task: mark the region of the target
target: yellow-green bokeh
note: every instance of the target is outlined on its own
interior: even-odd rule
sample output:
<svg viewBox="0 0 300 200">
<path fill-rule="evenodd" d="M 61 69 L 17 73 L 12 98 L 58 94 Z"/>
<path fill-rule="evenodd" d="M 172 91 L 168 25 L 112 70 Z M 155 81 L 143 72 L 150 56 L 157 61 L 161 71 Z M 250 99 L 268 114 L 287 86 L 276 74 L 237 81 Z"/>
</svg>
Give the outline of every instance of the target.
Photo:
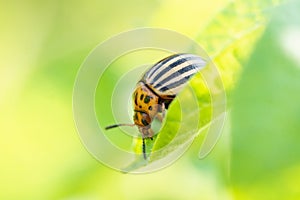
<svg viewBox="0 0 300 200">
<path fill-rule="evenodd" d="M 269 157 L 270 165 L 277 165 L 276 170 L 280 171 L 278 179 L 271 177 L 256 178 L 247 184 L 248 176 L 244 176 L 244 182 L 235 177 L 243 175 L 243 165 L 237 165 L 240 158 L 242 164 L 246 165 L 248 160 L 240 154 L 230 152 L 234 144 L 233 152 L 243 148 L 247 143 L 232 144 L 231 139 L 239 130 L 239 126 L 248 123 L 237 121 L 253 116 L 246 97 L 245 104 L 237 106 L 240 110 L 227 119 L 222 137 L 211 154 L 203 160 L 198 160 L 199 145 L 203 138 L 199 137 L 187 153 L 173 165 L 156 173 L 141 175 L 122 174 L 100 164 L 84 148 L 77 134 L 72 111 L 72 93 L 77 71 L 87 55 L 97 44 L 122 31 L 140 27 L 155 27 L 171 29 L 196 40 L 214 59 L 221 73 L 228 95 L 230 108 L 235 109 L 235 101 L 231 101 L 231 93 L 236 99 L 235 87 L 245 75 L 240 76 L 245 66 L 256 65 L 260 60 L 253 59 L 252 52 L 257 47 L 256 43 L 265 32 L 269 19 L 271 19 L 274 8 L 280 9 L 279 1 L 243 1 L 235 2 L 222 0 L 212 1 L 184 0 L 142 1 L 135 0 L 125 1 L 27 1 L 0 1 L 0 132 L 1 136 L 0 145 L 1 160 L 0 169 L 0 199 L 209 199 L 267 199 L 272 196 L 272 188 L 281 189 L 276 181 L 280 180 L 285 186 L 280 194 L 290 199 L 299 199 L 299 159 L 299 150 L 295 148 L 289 149 L 289 143 L 284 146 L 287 152 L 294 152 L 284 165 L 285 159 L 278 161 L 276 157 Z M 300 115 L 296 108 L 274 103 L 276 109 L 281 110 L 289 119 L 285 121 L 286 133 L 297 133 L 299 126 L 293 126 Z M 283 65 L 299 67 L 299 63 L 290 60 L 284 61 L 279 58 Z M 273 77 L 278 78 L 279 71 L 265 71 L 271 81 Z M 259 45 L 261 54 L 268 56 L 269 48 Z M 287 98 L 281 98 L 283 105 L 295 105 Z M 282 94 L 298 97 L 296 89 Z M 291 72 L 296 77 L 287 79 L 296 82 L 299 68 Z M 286 50 L 275 51 L 274 55 L 289 54 Z M 287 141 L 291 144 L 300 137 L 292 134 L 293 138 Z M 272 130 L 281 119 L 277 119 L 276 124 L 265 126 Z M 266 141 L 265 146 L 268 151 L 274 147 Z M 248 87 L 252 80 L 246 78 L 244 84 Z M 249 110 L 248 115 L 242 112 L 245 107 Z M 255 143 L 246 147 L 255 149 Z M 242 95 L 246 93 L 241 84 Z M 292 85 L 297 86 L 294 82 L 287 82 Z M 232 169 L 241 170 L 232 173 Z M 258 86 L 257 90 L 266 89 Z M 296 22 L 295 28 L 300 30 Z M 250 138 L 255 142 L 258 138 Z M 260 105 L 258 100 L 254 105 Z M 259 119 L 253 118 L 253 123 Z M 294 122 L 289 125 L 288 120 Z"/>
</svg>

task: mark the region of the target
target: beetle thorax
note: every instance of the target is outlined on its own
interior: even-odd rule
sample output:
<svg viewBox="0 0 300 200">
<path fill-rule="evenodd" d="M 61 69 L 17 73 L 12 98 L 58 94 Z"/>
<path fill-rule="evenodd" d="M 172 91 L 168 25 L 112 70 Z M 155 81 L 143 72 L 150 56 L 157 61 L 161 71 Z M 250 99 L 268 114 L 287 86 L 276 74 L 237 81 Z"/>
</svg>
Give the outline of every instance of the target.
<svg viewBox="0 0 300 200">
<path fill-rule="evenodd" d="M 143 127 L 151 126 L 150 125 L 153 119 L 157 114 L 158 113 L 160 108 L 159 103 L 159 97 L 150 90 L 144 83 L 140 82 L 139 82 L 133 94 L 134 119 L 134 123 L 138 126 Z"/>
</svg>

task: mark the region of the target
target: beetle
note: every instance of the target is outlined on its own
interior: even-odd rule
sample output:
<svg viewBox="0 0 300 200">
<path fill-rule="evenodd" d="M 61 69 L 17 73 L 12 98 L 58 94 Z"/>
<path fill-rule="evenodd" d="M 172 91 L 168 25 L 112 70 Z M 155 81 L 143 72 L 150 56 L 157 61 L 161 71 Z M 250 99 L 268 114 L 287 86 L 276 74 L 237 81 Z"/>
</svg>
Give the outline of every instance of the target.
<svg viewBox="0 0 300 200">
<path fill-rule="evenodd" d="M 122 126 L 137 126 L 142 136 L 142 148 L 144 159 L 147 159 L 146 152 L 145 139 L 149 138 L 152 139 L 154 132 L 151 128 L 152 121 L 156 118 L 162 122 L 165 115 L 165 111 L 176 96 L 185 86 L 190 78 L 194 75 L 206 65 L 206 61 L 199 56 L 192 54 L 180 53 L 171 55 L 161 60 L 148 69 L 137 84 L 132 96 L 134 112 L 133 118 L 134 124 L 118 124 L 107 126 L 105 130 Z"/>
</svg>

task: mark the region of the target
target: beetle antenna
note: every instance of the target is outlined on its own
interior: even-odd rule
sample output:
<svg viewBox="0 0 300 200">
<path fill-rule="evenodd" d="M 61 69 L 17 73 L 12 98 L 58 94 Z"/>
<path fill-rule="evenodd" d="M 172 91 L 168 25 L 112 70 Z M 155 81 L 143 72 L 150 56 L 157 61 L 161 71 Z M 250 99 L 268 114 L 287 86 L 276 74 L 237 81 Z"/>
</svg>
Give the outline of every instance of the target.
<svg viewBox="0 0 300 200">
<path fill-rule="evenodd" d="M 145 161 L 147 159 L 146 152 L 145 138 L 142 138 L 142 146 L 143 154 Z"/>
<path fill-rule="evenodd" d="M 115 124 L 113 125 L 112 125 L 105 127 L 105 131 L 106 130 L 114 128 L 121 126 L 135 126 L 135 124 Z"/>
</svg>

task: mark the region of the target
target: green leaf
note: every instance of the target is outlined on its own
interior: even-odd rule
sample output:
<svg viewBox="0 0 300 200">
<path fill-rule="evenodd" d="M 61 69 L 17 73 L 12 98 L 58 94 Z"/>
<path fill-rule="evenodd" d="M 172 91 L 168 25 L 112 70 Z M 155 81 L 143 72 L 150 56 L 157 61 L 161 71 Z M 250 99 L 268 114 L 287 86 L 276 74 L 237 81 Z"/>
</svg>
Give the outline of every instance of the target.
<svg viewBox="0 0 300 200">
<path fill-rule="evenodd" d="M 197 88 L 199 89 L 194 91 L 202 91 L 198 93 L 193 94 L 193 90 L 191 88 L 187 88 L 179 94 L 175 101 L 171 106 L 169 110 L 165 125 L 162 129 L 158 135 L 153 147 L 151 154 L 150 161 L 157 160 L 162 158 L 176 149 L 187 142 L 189 143 L 196 135 L 201 127 L 203 127 L 211 121 L 212 113 L 210 93 L 205 85 L 204 81 L 198 81 L 201 80 L 201 76 L 196 76 L 191 82 L 192 88 Z"/>
<path fill-rule="evenodd" d="M 248 58 L 259 37 L 260 37 L 269 18 L 270 13 L 267 11 L 274 6 L 275 2 L 270 0 L 265 1 L 250 1 L 230 2 L 212 18 L 208 24 L 199 34 L 196 39 L 206 50 L 208 53 L 214 60 L 219 69 L 227 92 L 229 92 L 234 88 L 235 84 L 238 80 L 243 64 Z"/>
</svg>

